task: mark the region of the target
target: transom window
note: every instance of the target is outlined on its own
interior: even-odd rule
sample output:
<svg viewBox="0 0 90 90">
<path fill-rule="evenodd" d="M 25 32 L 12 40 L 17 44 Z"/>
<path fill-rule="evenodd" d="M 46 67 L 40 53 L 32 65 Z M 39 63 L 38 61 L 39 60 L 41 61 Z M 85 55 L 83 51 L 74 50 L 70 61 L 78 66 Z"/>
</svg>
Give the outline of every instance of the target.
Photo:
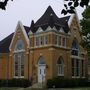
<svg viewBox="0 0 90 90">
<path fill-rule="evenodd" d="M 57 62 L 57 72 L 58 76 L 64 76 L 64 62 L 62 57 L 60 57 Z"/>
<path fill-rule="evenodd" d="M 45 61 L 43 57 L 40 57 L 38 63 L 39 65 L 44 64 L 45 64 Z"/>
<path fill-rule="evenodd" d="M 17 50 L 21 50 L 25 48 L 24 47 L 22 39 L 19 39 L 16 44 L 15 51 Z"/>
<path fill-rule="evenodd" d="M 16 46 L 14 52 L 14 77 L 24 77 L 24 50 L 23 52 L 24 48 L 24 45 L 22 40 L 20 39 L 19 39 L 16 44 Z"/>
</svg>

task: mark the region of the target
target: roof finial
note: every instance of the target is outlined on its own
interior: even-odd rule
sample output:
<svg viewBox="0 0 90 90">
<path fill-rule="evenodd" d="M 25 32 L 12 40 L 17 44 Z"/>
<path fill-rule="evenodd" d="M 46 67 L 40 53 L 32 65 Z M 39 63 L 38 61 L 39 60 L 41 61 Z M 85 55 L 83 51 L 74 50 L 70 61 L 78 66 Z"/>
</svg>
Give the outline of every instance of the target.
<svg viewBox="0 0 90 90">
<path fill-rule="evenodd" d="M 34 20 L 32 20 L 31 23 L 31 28 L 35 27 L 34 26 Z"/>
</svg>

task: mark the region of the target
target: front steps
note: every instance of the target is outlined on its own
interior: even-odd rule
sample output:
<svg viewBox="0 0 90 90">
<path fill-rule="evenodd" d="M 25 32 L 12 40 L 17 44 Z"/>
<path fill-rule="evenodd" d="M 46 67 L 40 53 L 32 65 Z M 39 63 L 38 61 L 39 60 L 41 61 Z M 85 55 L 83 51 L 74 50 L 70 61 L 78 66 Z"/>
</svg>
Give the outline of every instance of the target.
<svg viewBox="0 0 90 90">
<path fill-rule="evenodd" d="M 36 83 L 32 85 L 32 88 L 44 88 L 45 87 L 45 83 Z"/>
</svg>

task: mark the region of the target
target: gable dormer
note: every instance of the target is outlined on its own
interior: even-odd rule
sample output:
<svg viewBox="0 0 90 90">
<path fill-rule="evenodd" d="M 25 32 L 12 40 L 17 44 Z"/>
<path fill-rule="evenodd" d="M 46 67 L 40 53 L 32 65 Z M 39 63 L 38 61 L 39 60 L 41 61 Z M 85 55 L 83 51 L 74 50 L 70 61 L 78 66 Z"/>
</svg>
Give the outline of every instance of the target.
<svg viewBox="0 0 90 90">
<path fill-rule="evenodd" d="M 43 30 L 40 26 L 36 32 L 37 33 L 42 33 L 43 31 Z"/>
<path fill-rule="evenodd" d="M 77 16 L 77 12 L 76 14 L 71 15 L 71 17 L 68 22 L 69 27 L 70 29 L 71 35 L 73 38 L 77 38 L 79 40 L 79 44 L 81 40 L 80 32 L 80 28 L 81 30 L 79 20 Z"/>
<path fill-rule="evenodd" d="M 15 31 L 12 39 L 9 47 L 10 52 L 12 48 L 14 50 L 15 45 L 17 42 L 19 38 L 20 40 L 20 37 L 23 41 L 27 49 L 28 47 L 29 49 L 29 38 L 28 37 L 29 27 L 23 26 L 21 22 L 19 21 L 18 23 Z"/>
</svg>

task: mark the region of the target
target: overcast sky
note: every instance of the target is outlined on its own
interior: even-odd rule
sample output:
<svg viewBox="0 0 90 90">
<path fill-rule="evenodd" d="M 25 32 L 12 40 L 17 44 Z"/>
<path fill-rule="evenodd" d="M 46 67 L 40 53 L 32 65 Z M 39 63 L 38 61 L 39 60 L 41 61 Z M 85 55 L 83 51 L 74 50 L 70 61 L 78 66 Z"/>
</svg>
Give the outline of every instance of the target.
<svg viewBox="0 0 90 90">
<path fill-rule="evenodd" d="M 64 15 L 61 15 L 61 11 L 64 7 L 63 6 L 63 0 L 13 0 L 13 2 L 10 0 L 9 0 L 6 11 L 0 10 L 0 40 L 1 40 L 13 32 L 14 32 L 18 21 L 20 20 L 23 24 L 23 25 L 30 26 L 32 18 L 34 21 L 37 21 L 43 14 L 49 5 L 50 5 L 58 16 L 58 17 L 62 17 Z M 83 8 L 79 8 L 81 7 L 77 8 L 77 11 L 79 19 L 81 18 L 81 13 L 83 12 Z"/>
</svg>

